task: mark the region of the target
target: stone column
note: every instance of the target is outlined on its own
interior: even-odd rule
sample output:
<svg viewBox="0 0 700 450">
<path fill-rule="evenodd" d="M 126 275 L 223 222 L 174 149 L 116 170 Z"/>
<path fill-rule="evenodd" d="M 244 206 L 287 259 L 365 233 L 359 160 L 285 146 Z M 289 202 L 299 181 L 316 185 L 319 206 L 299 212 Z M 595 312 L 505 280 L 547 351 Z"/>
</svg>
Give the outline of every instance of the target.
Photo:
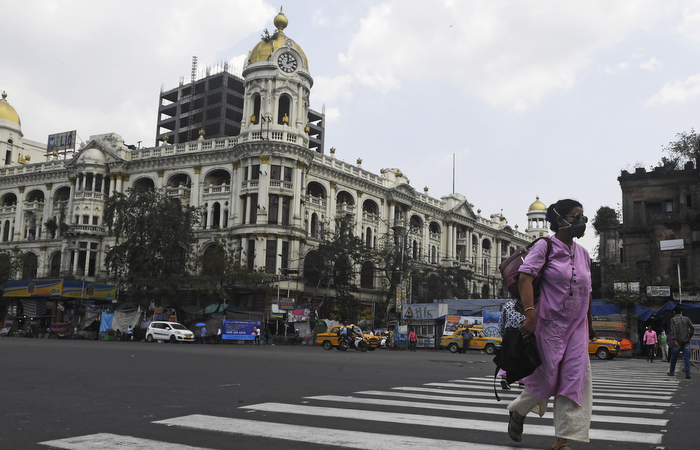
<svg viewBox="0 0 700 450">
<path fill-rule="evenodd" d="M 14 237 L 12 240 L 16 241 L 20 241 L 24 240 L 24 196 L 25 186 L 18 186 L 18 195 L 15 214 L 15 220 Z"/>
</svg>

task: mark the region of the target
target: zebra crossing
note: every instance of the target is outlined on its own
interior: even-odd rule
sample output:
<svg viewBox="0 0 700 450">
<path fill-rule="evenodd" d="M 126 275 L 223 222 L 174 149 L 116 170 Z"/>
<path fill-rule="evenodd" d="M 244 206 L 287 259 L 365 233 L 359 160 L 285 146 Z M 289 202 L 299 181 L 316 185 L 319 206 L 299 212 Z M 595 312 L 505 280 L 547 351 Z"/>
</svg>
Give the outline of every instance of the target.
<svg viewBox="0 0 700 450">
<path fill-rule="evenodd" d="M 494 397 L 493 377 L 468 377 L 461 379 L 431 382 L 418 386 L 398 386 L 385 390 L 365 390 L 346 395 L 315 395 L 301 398 L 297 403 L 266 402 L 239 407 L 242 418 L 193 414 L 151 422 L 155 427 L 175 427 L 186 430 L 222 433 L 234 439 L 238 436 L 276 439 L 293 443 L 299 448 L 314 444 L 328 447 L 374 449 L 381 448 L 404 449 L 426 448 L 495 450 L 508 447 L 512 443 L 507 436 L 507 403 L 519 394 L 517 386 L 510 391 L 499 390 L 499 395 L 504 401 L 498 403 Z M 679 388 L 679 379 L 668 377 L 655 367 L 648 367 L 635 360 L 620 360 L 612 364 L 593 364 L 593 410 L 589 448 L 608 446 L 627 448 L 647 448 L 651 445 L 661 447 L 668 418 L 667 411 L 675 406 L 673 399 Z M 103 433 L 39 443 L 52 448 L 76 450 L 101 449 L 206 449 L 129 436 Z M 547 413 L 541 418 L 533 416 L 526 423 L 523 443 L 513 448 L 528 450 L 522 444 L 548 442 L 555 435 L 550 403 Z M 375 432 L 377 423 L 386 423 L 389 430 L 382 433 Z M 427 435 L 445 435 L 445 439 L 415 436 L 425 434 L 426 428 L 431 431 Z M 333 426 L 326 426 L 329 418 L 334 418 Z M 455 436 L 468 436 L 464 440 Z"/>
</svg>

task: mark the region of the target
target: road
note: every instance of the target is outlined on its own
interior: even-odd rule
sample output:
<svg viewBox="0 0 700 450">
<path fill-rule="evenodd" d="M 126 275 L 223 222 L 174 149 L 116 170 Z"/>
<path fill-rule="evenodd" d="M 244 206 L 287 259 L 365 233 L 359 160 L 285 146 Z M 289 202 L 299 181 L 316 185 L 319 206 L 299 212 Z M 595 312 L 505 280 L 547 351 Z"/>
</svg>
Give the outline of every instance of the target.
<svg viewBox="0 0 700 450">
<path fill-rule="evenodd" d="M 454 354 L 444 351 L 402 351 L 344 352 L 304 346 L 204 345 L 117 342 L 41 340 L 0 337 L 0 357 L 3 361 L 0 424 L 0 449 L 260 449 L 391 448 L 489 449 L 504 448 L 550 448 L 553 432 L 551 411 L 543 418 L 528 416 L 522 444 L 515 444 L 507 437 L 507 404 L 519 390 L 499 391 L 502 401 L 497 403 L 493 394 L 493 364 L 490 357 L 481 353 Z M 695 369 L 691 380 L 667 377 L 668 364 L 631 359 L 591 360 L 594 377 L 594 412 L 590 444 L 575 444 L 575 449 L 670 449 L 695 447 L 694 428 L 700 409 L 697 401 L 700 377 Z"/>
</svg>

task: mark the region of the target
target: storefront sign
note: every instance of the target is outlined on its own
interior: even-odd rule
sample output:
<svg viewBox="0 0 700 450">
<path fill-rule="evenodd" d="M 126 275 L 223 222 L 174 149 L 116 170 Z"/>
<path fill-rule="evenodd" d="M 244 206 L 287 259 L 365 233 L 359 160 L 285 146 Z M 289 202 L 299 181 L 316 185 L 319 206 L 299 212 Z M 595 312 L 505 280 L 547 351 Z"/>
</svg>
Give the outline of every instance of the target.
<svg viewBox="0 0 700 450">
<path fill-rule="evenodd" d="M 282 310 L 294 310 L 296 307 L 296 302 L 295 298 L 280 298 L 279 301 L 279 308 Z"/>
</svg>

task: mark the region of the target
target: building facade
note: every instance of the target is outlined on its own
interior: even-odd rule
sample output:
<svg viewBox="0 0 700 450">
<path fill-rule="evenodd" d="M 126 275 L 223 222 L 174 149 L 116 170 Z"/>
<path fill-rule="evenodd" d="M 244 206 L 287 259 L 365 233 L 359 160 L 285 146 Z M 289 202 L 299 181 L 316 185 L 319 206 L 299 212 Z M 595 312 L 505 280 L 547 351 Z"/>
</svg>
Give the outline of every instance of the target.
<svg viewBox="0 0 700 450">
<path fill-rule="evenodd" d="M 668 167 L 658 167 L 651 171 L 638 167 L 633 174 L 623 170 L 618 180 L 622 191 L 622 224 L 618 230 L 610 230 L 605 235 L 606 243 L 603 255 L 614 263 L 618 261 L 635 270 L 641 280 L 651 285 L 671 285 L 674 299 L 678 300 L 678 284 L 679 272 L 683 290 L 683 300 L 697 299 L 697 282 L 700 278 L 700 183 L 699 172 L 692 162 L 688 162 L 683 169 L 675 170 Z M 621 244 L 617 239 L 616 232 L 620 232 Z"/>
<path fill-rule="evenodd" d="M 283 278 L 281 289 L 290 289 L 302 304 L 313 297 L 315 286 L 304 286 L 304 260 L 320 242 L 322 227 L 333 227 L 336 216 L 350 217 L 354 233 L 370 246 L 376 246 L 379 237 L 405 228 L 410 256 L 428 265 L 456 267 L 473 273 L 471 292 L 482 297 L 499 297 L 504 293 L 498 268 L 499 263 L 542 232 L 541 205 L 538 198 L 528 234 L 516 230 L 499 214 L 484 218 L 463 195 L 454 193 L 438 199 L 428 195 L 428 187 L 418 192 L 399 168 L 387 168 L 376 174 L 364 170 L 360 159 L 353 165 L 336 158 L 334 148 L 326 155 L 313 144 L 309 122 L 309 94 L 313 84 L 306 56 L 300 46 L 284 34 L 288 19 L 281 12 L 274 18 L 276 33 L 260 41 L 250 52 L 242 74 L 243 94 L 240 103 L 241 128 L 237 135 L 209 138 L 205 130 L 190 141 L 173 143 L 166 132 L 155 147 L 142 148 L 126 145 L 121 137 L 114 133 L 92 136 L 70 158 L 9 165 L 0 169 L 1 228 L 0 250 L 18 249 L 32 264 L 26 264 L 23 278 L 76 276 L 94 282 L 114 283 L 105 267 L 105 257 L 115 240 L 107 234 L 103 221 L 106 202 L 110 196 L 135 188 L 160 189 L 190 205 L 203 207 L 202 222 L 197 230 L 196 255 L 206 258 L 223 231 L 234 238 L 242 266 L 276 275 L 282 268 L 297 271 L 293 283 Z M 367 307 L 386 298 L 387 287 L 371 262 L 364 273 L 360 298 Z M 252 300 L 242 306 L 263 307 Z"/>
</svg>

